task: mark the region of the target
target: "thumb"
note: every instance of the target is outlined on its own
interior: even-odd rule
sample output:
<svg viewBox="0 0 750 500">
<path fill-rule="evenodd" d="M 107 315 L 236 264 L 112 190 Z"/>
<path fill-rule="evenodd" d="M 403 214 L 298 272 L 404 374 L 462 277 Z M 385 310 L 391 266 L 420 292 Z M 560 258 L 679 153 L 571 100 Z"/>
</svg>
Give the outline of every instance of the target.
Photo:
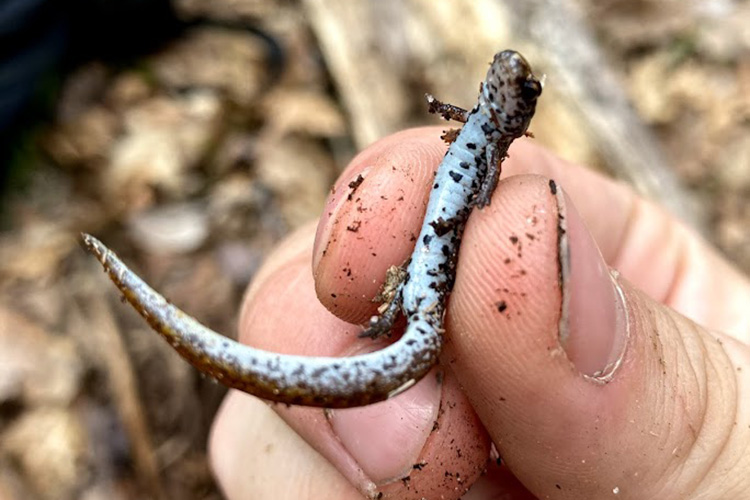
<svg viewBox="0 0 750 500">
<path fill-rule="evenodd" d="M 468 221 L 447 323 L 449 342 L 445 355 L 510 470 L 538 498 L 747 498 L 750 464 L 750 399 L 747 395 L 750 348 L 733 338 L 707 330 L 633 288 L 607 266 L 572 203 L 555 183 L 537 176 L 515 176 L 498 185 L 494 204 Z"/>
</svg>

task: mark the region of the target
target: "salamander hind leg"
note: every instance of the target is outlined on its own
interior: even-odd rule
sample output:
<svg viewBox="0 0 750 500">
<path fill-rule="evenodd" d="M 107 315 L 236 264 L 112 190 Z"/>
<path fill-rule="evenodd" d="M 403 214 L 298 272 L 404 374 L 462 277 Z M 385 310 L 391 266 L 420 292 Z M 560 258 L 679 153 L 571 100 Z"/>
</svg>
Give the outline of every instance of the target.
<svg viewBox="0 0 750 500">
<path fill-rule="evenodd" d="M 379 314 L 370 318 L 368 327 L 363 330 L 359 335 L 360 339 L 368 337 L 374 339 L 390 333 L 396 320 L 398 319 L 402 304 L 402 292 L 407 273 L 405 269 L 408 263 L 401 267 L 395 266 L 391 266 L 386 273 L 386 279 L 382 287 L 375 300 L 382 303 L 378 310 Z"/>
</svg>

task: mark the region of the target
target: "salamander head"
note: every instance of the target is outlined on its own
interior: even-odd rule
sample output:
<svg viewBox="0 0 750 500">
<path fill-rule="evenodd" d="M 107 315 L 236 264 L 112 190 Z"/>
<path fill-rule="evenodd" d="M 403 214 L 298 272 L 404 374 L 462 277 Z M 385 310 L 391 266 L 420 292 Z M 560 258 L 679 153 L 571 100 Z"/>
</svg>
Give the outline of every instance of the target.
<svg viewBox="0 0 750 500">
<path fill-rule="evenodd" d="M 529 63 L 517 52 L 510 50 L 506 50 L 496 54 L 488 72 L 480 96 L 480 100 L 492 113 L 494 121 L 502 133 L 517 137 L 524 134 L 534 113 L 537 100 L 542 91 L 542 84 L 533 74 Z"/>
</svg>

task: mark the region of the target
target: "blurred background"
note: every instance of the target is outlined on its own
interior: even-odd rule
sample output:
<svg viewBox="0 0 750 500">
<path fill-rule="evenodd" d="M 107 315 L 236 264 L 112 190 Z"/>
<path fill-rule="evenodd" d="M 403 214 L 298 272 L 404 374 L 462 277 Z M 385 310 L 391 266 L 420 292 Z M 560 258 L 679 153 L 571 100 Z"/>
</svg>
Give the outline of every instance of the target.
<svg viewBox="0 0 750 500">
<path fill-rule="evenodd" d="M 493 53 L 505 48 L 520 49 L 547 83 L 532 129 L 538 141 L 565 157 L 622 179 L 693 226 L 747 273 L 750 262 L 750 1 L 738 0 L 379 0 L 212 0 L 2 0 L 0 8 L 0 499 L 222 499 L 212 480 L 205 451 L 208 428 L 225 389 L 198 376 L 132 313 L 77 241 L 80 231 L 95 233 L 167 297 L 215 329 L 233 336 L 240 295 L 268 252 L 286 233 L 318 216 L 333 181 L 356 152 L 378 138 L 406 127 L 438 122 L 426 112 L 423 93 L 470 108 Z"/>
</svg>

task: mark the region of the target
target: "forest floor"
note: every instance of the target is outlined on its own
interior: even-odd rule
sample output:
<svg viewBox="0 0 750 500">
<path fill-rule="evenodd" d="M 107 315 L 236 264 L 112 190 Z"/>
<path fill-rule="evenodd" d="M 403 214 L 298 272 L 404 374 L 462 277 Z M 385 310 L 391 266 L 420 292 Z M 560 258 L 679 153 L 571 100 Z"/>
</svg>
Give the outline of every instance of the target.
<svg viewBox="0 0 750 500">
<path fill-rule="evenodd" d="M 513 33 L 492 31 L 511 22 L 479 22 L 479 16 L 508 16 L 492 2 L 457 2 L 454 7 L 435 8 L 430 1 L 362 2 L 360 7 L 341 7 L 337 1 L 175 1 L 178 17 L 190 20 L 167 41 L 146 52 L 114 61 L 103 56 L 83 62 L 61 77 L 50 118 L 26 131 L 11 166 L 11 185 L 3 196 L 0 242 L 0 499 L 139 498 L 222 499 L 210 473 L 205 446 L 211 422 L 226 389 L 196 374 L 119 299 L 94 260 L 78 246 L 82 230 L 102 239 L 163 294 L 214 329 L 233 336 L 241 295 L 269 251 L 290 231 L 318 217 L 333 181 L 357 151 L 378 137 L 408 126 L 438 122 L 427 114 L 422 95 L 426 90 L 447 101 L 470 106 L 491 54 L 516 40 Z M 597 43 L 690 202 L 697 206 L 697 227 L 737 266 L 750 273 L 750 37 L 750 1 L 692 2 L 645 0 L 578 1 Z M 563 95 L 556 95 L 554 71 L 549 71 L 542 108 L 532 127 L 538 140 L 563 156 L 618 175 L 608 160 Z M 544 70 L 544 50 L 527 40 L 519 42 L 523 51 Z M 357 57 L 334 40 L 347 40 L 371 54 Z M 359 15 L 366 23 L 351 23 Z"/>
</svg>

